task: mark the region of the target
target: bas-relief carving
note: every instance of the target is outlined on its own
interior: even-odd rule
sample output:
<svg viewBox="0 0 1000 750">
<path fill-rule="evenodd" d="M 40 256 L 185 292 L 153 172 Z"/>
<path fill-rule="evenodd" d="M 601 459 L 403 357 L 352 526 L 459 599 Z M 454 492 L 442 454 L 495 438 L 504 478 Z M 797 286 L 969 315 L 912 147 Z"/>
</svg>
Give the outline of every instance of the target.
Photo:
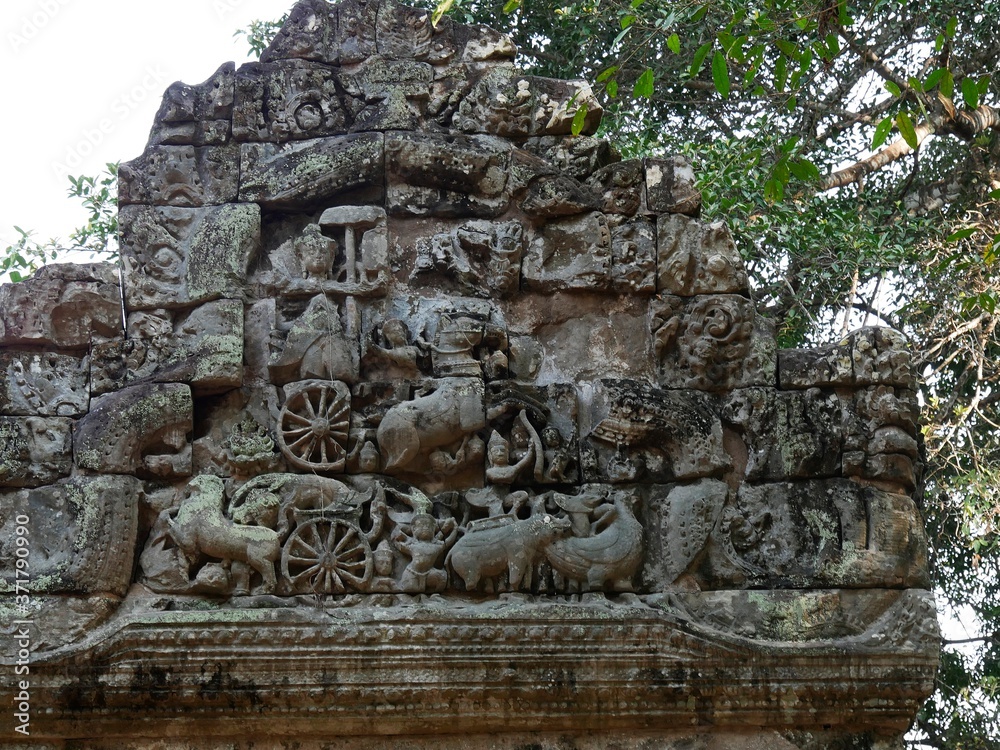
<svg viewBox="0 0 1000 750">
<path fill-rule="evenodd" d="M 392 627 L 408 634 L 417 619 L 444 639 L 430 653 L 479 670 L 478 643 L 507 637 L 516 673 L 533 642 L 561 655 L 574 707 L 596 683 L 579 665 L 594 657 L 608 670 L 627 662 L 617 688 L 647 715 L 665 716 L 656 680 L 635 677 L 671 643 L 670 669 L 703 661 L 718 676 L 734 654 L 767 661 L 774 676 L 814 644 L 833 685 L 845 680 L 837 648 L 856 655 L 871 691 L 905 714 L 929 684 L 935 630 L 928 610 L 926 544 L 915 500 L 923 472 L 914 374 L 900 334 L 867 328 L 832 346 L 778 352 L 773 330 L 755 309 L 742 259 L 723 225 L 701 223 L 693 168 L 681 157 L 624 161 L 594 133 L 602 111 L 586 84 L 519 75 L 506 37 L 387 2 L 302 0 L 259 64 L 222 68 L 202 85 L 169 87 L 144 155 L 121 168 L 122 285 L 106 266 L 48 269 L 28 283 L 0 287 L 0 546 L 9 543 L 13 508 L 49 520 L 38 528 L 55 581 L 37 616 L 58 634 L 42 650 L 105 648 L 88 627 L 116 639 L 140 620 L 174 649 L 174 629 L 204 617 L 185 646 L 195 655 L 219 629 L 233 632 L 276 644 L 275 665 L 330 626 L 340 640 L 316 648 L 331 658 L 363 642 L 383 659 Z M 708 698 L 718 720 L 771 726 L 773 705 L 744 702 L 752 687 L 739 681 Z M 896 648 L 923 665 L 899 695 L 879 670 Z M 514 686 L 550 679 L 502 679 L 471 673 L 462 678 L 509 702 Z M 789 683 L 809 708 L 826 702 L 796 671 Z M 588 106 L 582 136 L 569 135 L 579 105 Z M 527 714 L 507 711 L 505 722 L 539 728 Z M 342 690 L 370 664 L 354 657 Z M 217 611 L 242 617 L 240 629 L 213 619 Z M 623 643 L 634 635 L 646 655 L 638 661 Z M 690 720 L 686 693 L 670 720 Z M 286 695 L 299 697 L 300 674 L 292 670 Z M 385 677 L 360 677 L 371 697 Z M 549 716 L 573 711 L 542 701 Z"/>
</svg>

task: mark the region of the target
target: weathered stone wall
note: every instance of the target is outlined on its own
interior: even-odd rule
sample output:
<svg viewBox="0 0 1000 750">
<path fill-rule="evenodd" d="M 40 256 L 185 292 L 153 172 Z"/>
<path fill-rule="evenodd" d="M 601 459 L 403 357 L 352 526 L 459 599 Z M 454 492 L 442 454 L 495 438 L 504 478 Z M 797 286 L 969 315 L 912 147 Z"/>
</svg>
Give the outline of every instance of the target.
<svg viewBox="0 0 1000 750">
<path fill-rule="evenodd" d="M 932 687 L 938 640 L 918 498 L 922 472 L 914 378 L 903 337 L 888 329 L 861 329 L 833 347 L 778 351 L 774 332 L 755 310 L 743 263 L 723 225 L 701 223 L 691 165 L 679 158 L 624 160 L 594 136 L 602 111 L 586 84 L 520 75 L 509 40 L 485 28 L 458 25 L 391 2 L 302 0 L 259 64 L 224 66 L 203 85 L 169 87 L 144 154 L 120 168 L 121 277 L 108 265 L 48 267 L 27 282 L 0 287 L 0 540 L 4 553 L 0 618 L 30 641 L 34 738 L 132 738 L 133 746 L 198 747 L 195 737 L 275 743 L 378 734 L 406 736 L 413 747 L 451 747 L 446 735 L 483 733 L 470 746 L 588 747 L 597 740 L 632 747 L 890 747 Z M 582 136 L 569 135 L 578 106 L 588 107 Z M 3 696 L 17 687 L 5 665 Z"/>
</svg>

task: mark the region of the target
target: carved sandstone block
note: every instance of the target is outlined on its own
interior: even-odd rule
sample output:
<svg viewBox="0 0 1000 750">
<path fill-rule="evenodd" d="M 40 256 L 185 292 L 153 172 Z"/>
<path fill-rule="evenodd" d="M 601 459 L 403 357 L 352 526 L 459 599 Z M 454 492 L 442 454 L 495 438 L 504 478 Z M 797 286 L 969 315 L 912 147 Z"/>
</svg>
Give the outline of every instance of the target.
<svg viewBox="0 0 1000 750">
<path fill-rule="evenodd" d="M 613 257 L 611 232 L 606 217 L 602 214 L 595 212 L 578 217 L 550 222 L 543 227 L 527 249 L 522 270 L 526 289 L 548 292 L 560 289 L 605 290 L 610 288 L 612 281 Z"/>
<path fill-rule="evenodd" d="M 748 280 L 741 257 L 726 226 L 720 222 L 709 225 L 681 215 L 659 216 L 657 223 L 657 235 L 658 291 L 684 297 L 708 294 L 738 294 L 749 296 Z"/>
<path fill-rule="evenodd" d="M 923 542 L 922 521 L 910 497 L 886 492 L 842 479 L 741 486 L 736 501 L 725 508 L 717 531 L 716 550 L 705 556 L 696 576 L 702 589 L 738 586 L 777 588 L 816 588 L 824 586 L 891 588 L 922 586 L 927 579 L 925 554 L 919 548 Z"/>
<path fill-rule="evenodd" d="M 282 145 L 267 143 L 242 145 L 242 166 L 239 195 L 241 201 L 256 202 L 267 208 L 277 208 L 333 201 L 335 197 L 348 192 L 366 192 L 379 197 L 384 191 L 384 158 L 383 136 L 379 133 L 356 134 L 294 142 Z"/>
<path fill-rule="evenodd" d="M 133 474 L 143 477 L 171 478 L 187 476 L 191 473 L 191 448 L 189 437 L 193 427 L 193 407 L 190 389 L 187 385 L 169 383 L 133 386 L 100 398 L 86 416 L 77 423 L 74 433 L 74 451 L 77 467 L 108 474 Z"/>
<path fill-rule="evenodd" d="M 404 269 L 410 269 L 408 281 L 414 287 L 449 291 L 454 294 L 480 297 L 511 296 L 520 290 L 521 260 L 524 252 L 525 234 L 523 224 L 517 221 L 506 222 L 475 220 L 459 223 L 419 220 L 410 222 L 397 222 L 390 240 L 393 250 L 393 260 Z"/>
<path fill-rule="evenodd" d="M 506 380 L 489 384 L 487 395 L 487 452 L 486 475 L 488 483 L 506 486 L 573 484 L 579 482 L 578 408 L 576 388 L 569 384 L 554 384 L 546 386 L 515 385 Z"/>
<path fill-rule="evenodd" d="M 581 462 L 584 481 L 619 483 L 646 482 L 664 482 L 719 476 L 732 464 L 724 449 L 722 425 L 707 395 L 696 391 L 661 390 L 640 381 L 604 379 L 597 387 L 582 418 Z"/>
<path fill-rule="evenodd" d="M 137 380 L 152 380 L 156 382 L 182 382 L 190 384 L 197 393 L 206 393 L 241 386 L 243 373 L 243 303 L 237 300 L 221 300 L 206 303 L 189 312 L 175 312 L 164 310 L 131 313 L 129 317 L 129 338 L 109 342 L 93 347 L 91 361 L 93 394 L 100 394 L 119 389 Z"/>
<path fill-rule="evenodd" d="M 602 201 L 600 209 L 607 214 L 634 215 L 641 207 L 645 173 L 642 160 L 633 159 L 620 162 L 612 163 L 602 167 L 587 178 L 587 184 L 599 191 Z"/>
<path fill-rule="evenodd" d="M 121 253 L 126 304 L 129 311 L 161 308 L 183 308 L 221 297 L 242 297 L 249 263 L 256 253 L 260 242 L 260 208 L 252 204 L 231 204 L 225 206 L 193 209 L 168 207 L 128 206 L 121 209 L 122 242 Z"/>
<path fill-rule="evenodd" d="M 834 477 L 840 474 L 845 424 L 844 404 L 837 394 L 815 388 L 804 391 L 783 392 L 772 388 L 736 389 L 725 397 L 722 412 L 725 423 L 735 427 L 741 438 L 746 451 L 747 461 L 743 474 L 748 481 L 767 479 Z"/>
<path fill-rule="evenodd" d="M 562 136 L 546 135 L 528 138 L 521 144 L 521 148 L 541 159 L 561 174 L 588 184 L 592 187 L 605 184 L 596 174 L 603 169 L 613 170 L 618 166 L 619 154 L 606 140 L 588 136 Z M 630 172 L 627 165 L 623 171 Z"/>
<path fill-rule="evenodd" d="M 324 0 L 299 0 L 290 13 L 289 20 L 262 55 L 260 60 L 267 62 L 284 59 L 307 59 L 336 65 L 357 63 L 362 61 L 375 51 L 376 22 L 380 3 L 356 0 L 332 5 Z"/>
<path fill-rule="evenodd" d="M 656 290 L 657 244 L 654 224 L 640 219 L 619 223 L 620 217 L 610 217 L 612 221 L 612 252 L 613 258 L 612 277 L 614 288 L 622 292 L 651 294 Z"/>
<path fill-rule="evenodd" d="M 646 206 L 652 213 L 676 213 L 697 216 L 701 206 L 701 193 L 696 189 L 694 171 L 690 161 L 684 156 L 675 156 L 664 159 L 648 157 L 645 161 Z"/>
<path fill-rule="evenodd" d="M 150 137 L 150 145 L 220 145 L 229 140 L 233 110 L 235 67 L 234 63 L 226 63 L 210 78 L 202 84 L 190 85 L 178 82 L 168 87 L 164 94 L 162 103 L 156 115 Z"/>
<path fill-rule="evenodd" d="M 774 385 L 776 378 L 776 340 L 770 323 L 755 315 L 753 302 L 741 295 L 703 295 L 686 299 L 665 295 L 656 299 L 651 306 L 651 327 L 654 358 L 658 365 L 660 385 L 671 388 L 694 388 L 710 391 L 720 391 L 755 385 Z"/>
<path fill-rule="evenodd" d="M 0 415 L 23 416 L 77 416 L 87 412 L 89 401 L 89 384 L 87 358 L 51 352 L 0 350 Z"/>
<path fill-rule="evenodd" d="M 506 210 L 509 200 L 506 188 L 511 149 L 510 144 L 498 139 L 485 136 L 444 136 L 394 132 L 386 134 L 385 150 L 388 179 L 387 205 L 390 213 L 416 215 L 453 216 L 497 216 Z"/>
<path fill-rule="evenodd" d="M 72 421 L 61 417 L 0 417 L 0 486 L 11 487 L 33 487 L 54 482 L 61 477 L 69 476 L 72 467 L 72 456 L 70 436 Z"/>
<path fill-rule="evenodd" d="M 907 340 L 903 334 L 887 327 L 870 327 L 855 331 L 838 343 L 804 350 L 782 350 L 779 354 L 779 375 L 781 387 L 786 389 L 819 386 L 855 386 L 884 385 L 914 388 L 916 378 Z"/>
<path fill-rule="evenodd" d="M 342 101 L 335 70 L 326 66 L 297 61 L 273 63 L 250 63 L 240 67 L 235 79 L 235 103 L 233 115 L 233 137 L 239 141 L 260 141 L 283 142 L 340 134 L 348 129 L 348 113 Z"/>
<path fill-rule="evenodd" d="M 583 135 L 593 135 L 599 124 L 604 111 L 587 83 L 580 81 L 565 81 L 522 75 L 505 68 L 500 68 L 486 75 L 473 89 L 461 104 L 454 120 L 454 126 L 465 133 L 484 133 L 506 137 L 556 135 L 571 135 L 573 119 L 579 107 L 586 106 L 587 112 L 582 131 Z"/>
<path fill-rule="evenodd" d="M 0 568 L 0 593 L 11 593 L 15 579 L 17 527 L 29 528 L 30 591 L 35 594 L 72 593 L 107 593 L 123 596 L 130 584 L 137 533 L 140 484 L 135 478 L 125 476 L 80 477 L 35 489 L 5 492 L 0 499 L 0 546 L 4 551 Z"/>
<path fill-rule="evenodd" d="M 146 204 L 169 206 L 194 207 L 222 204 L 235 201 L 240 170 L 240 151 L 235 145 L 220 146 L 151 146 L 138 158 L 122 164 L 119 169 L 119 205 Z"/>
<path fill-rule="evenodd" d="M 42 267 L 34 276 L 20 283 L 0 285 L 0 346 L 24 345 L 74 349 L 86 349 L 94 339 L 98 341 L 121 334 L 121 293 L 115 269 L 109 264 L 57 264 Z"/>
</svg>

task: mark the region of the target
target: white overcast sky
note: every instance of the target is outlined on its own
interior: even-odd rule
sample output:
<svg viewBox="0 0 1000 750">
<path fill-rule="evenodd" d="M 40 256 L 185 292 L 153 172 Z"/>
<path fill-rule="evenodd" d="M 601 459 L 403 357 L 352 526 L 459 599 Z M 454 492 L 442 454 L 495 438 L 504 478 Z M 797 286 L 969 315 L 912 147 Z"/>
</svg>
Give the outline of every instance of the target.
<svg viewBox="0 0 1000 750">
<path fill-rule="evenodd" d="M 0 184 L 0 250 L 15 240 L 14 225 L 34 230 L 39 239 L 66 238 L 72 229 L 85 222 L 85 213 L 76 200 L 65 196 L 69 183 L 60 168 L 64 167 L 74 174 L 98 174 L 107 162 L 126 161 L 141 154 L 164 89 L 176 79 L 195 84 L 207 79 L 223 62 L 248 60 L 245 38 L 234 39 L 234 30 L 247 27 L 252 19 L 276 19 L 292 5 L 292 0 L 3 0 L 0 9 L 0 65 L 5 116 L 0 117 L 0 149 L 3 174 Z"/>
</svg>

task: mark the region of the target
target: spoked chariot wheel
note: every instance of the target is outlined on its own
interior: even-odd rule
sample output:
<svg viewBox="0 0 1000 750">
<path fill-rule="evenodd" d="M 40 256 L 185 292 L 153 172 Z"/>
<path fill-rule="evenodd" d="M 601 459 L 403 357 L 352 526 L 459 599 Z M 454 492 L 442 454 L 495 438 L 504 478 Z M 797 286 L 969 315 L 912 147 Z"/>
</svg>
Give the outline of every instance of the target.
<svg viewBox="0 0 1000 750">
<path fill-rule="evenodd" d="M 283 547 L 281 561 L 282 573 L 290 585 L 293 593 L 302 594 L 314 593 L 319 594 L 341 593 L 363 590 L 373 574 L 373 558 L 370 545 L 358 526 L 340 518 L 318 518 L 299 525 L 289 537 Z"/>
<path fill-rule="evenodd" d="M 347 386 L 339 381 L 302 381 L 297 388 L 291 387 L 278 419 L 278 442 L 281 451 L 293 466 L 309 471 L 340 471 L 345 467 L 350 421 L 350 393 Z"/>
</svg>

